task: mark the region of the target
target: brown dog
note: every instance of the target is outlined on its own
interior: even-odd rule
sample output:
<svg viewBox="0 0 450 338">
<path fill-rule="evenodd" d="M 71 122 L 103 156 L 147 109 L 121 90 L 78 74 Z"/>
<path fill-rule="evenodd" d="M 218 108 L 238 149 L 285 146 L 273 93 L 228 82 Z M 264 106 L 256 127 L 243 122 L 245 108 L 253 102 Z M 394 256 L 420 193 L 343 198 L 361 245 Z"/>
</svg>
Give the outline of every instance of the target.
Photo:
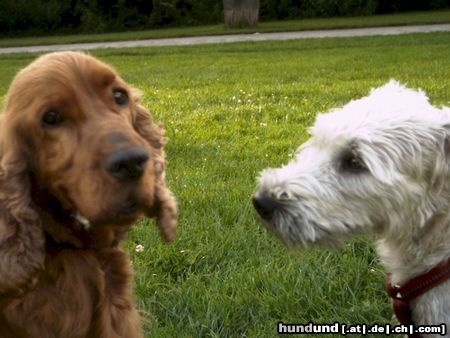
<svg viewBox="0 0 450 338">
<path fill-rule="evenodd" d="M 164 143 L 162 128 L 152 122 L 151 116 L 139 103 L 139 95 L 124 82 L 111 67 L 88 55 L 74 52 L 59 52 L 42 56 L 17 74 L 10 87 L 0 127 L 0 336 L 36 338 L 49 337 L 143 337 L 140 320 L 131 296 L 131 282 L 132 272 L 128 256 L 117 246 L 120 240 L 135 221 L 143 214 L 156 218 L 162 235 L 167 241 L 175 237 L 177 214 L 175 201 L 165 184 L 164 175 L 165 162 L 162 148 Z"/>
</svg>

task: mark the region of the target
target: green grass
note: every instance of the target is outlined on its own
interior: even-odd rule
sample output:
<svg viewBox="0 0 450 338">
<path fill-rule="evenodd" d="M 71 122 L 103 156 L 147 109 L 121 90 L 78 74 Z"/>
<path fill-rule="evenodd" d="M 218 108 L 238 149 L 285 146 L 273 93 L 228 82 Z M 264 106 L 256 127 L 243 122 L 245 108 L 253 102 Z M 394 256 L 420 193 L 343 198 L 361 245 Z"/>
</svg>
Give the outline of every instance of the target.
<svg viewBox="0 0 450 338">
<path fill-rule="evenodd" d="M 262 22 L 256 28 L 226 29 L 223 24 L 205 26 L 158 29 L 142 31 L 122 32 L 115 33 L 95 34 L 64 35 L 36 37 L 8 38 L 0 39 L 0 47 L 39 45 L 93 42 L 148 39 L 157 38 L 180 37 L 190 36 L 230 34 L 264 32 L 310 30 L 365 27 L 378 26 L 391 26 L 421 24 L 442 23 L 450 23 L 450 10 L 442 10 L 439 11 L 414 12 L 358 17 L 320 18 L 288 21 Z"/>
<path fill-rule="evenodd" d="M 323 323 L 392 323 L 390 302 L 384 290 L 384 275 L 369 240 L 363 237 L 350 241 L 339 250 L 304 249 L 292 254 L 261 226 L 252 208 L 250 199 L 256 185 L 256 176 L 263 168 L 285 164 L 297 147 L 308 138 L 307 130 L 317 113 L 339 106 L 351 99 L 366 95 L 371 88 L 395 78 L 413 87 L 424 88 L 435 104 L 449 104 L 450 82 L 450 33 L 433 33 L 396 36 L 325 39 L 195 46 L 100 50 L 91 53 L 116 67 L 127 81 L 145 92 L 144 104 L 152 110 L 156 120 L 164 121 L 170 141 L 166 147 L 169 163 L 167 174 L 169 184 L 178 200 L 180 211 L 180 226 L 177 238 L 170 244 L 163 244 L 152 222 L 142 221 L 135 226 L 124 246 L 131 252 L 136 273 L 135 288 L 136 299 L 147 321 L 146 337 L 276 337 L 276 322 L 305 323 L 311 321 Z M 0 96 L 4 95 L 15 72 L 31 60 L 32 56 L 26 54 L 0 55 Z M 134 247 L 139 244 L 145 247 L 144 252 L 135 252 Z"/>
</svg>

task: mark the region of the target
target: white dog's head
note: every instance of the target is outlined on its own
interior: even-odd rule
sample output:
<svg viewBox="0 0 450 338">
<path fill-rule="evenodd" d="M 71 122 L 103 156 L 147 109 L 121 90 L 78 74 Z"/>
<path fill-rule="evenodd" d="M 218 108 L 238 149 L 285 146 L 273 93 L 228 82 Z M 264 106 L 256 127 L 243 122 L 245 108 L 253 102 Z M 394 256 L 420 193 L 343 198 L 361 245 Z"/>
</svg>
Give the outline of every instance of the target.
<svg viewBox="0 0 450 338">
<path fill-rule="evenodd" d="M 280 168 L 263 170 L 259 178 L 259 188 L 253 199 L 255 207 L 266 225 L 272 230 L 288 245 L 322 242 L 334 243 L 348 233 L 371 232 L 383 236 L 404 236 L 406 231 L 415 234 L 443 209 L 448 213 L 449 197 L 448 187 L 449 169 L 447 158 L 450 154 L 448 135 L 450 119 L 450 108 L 439 109 L 432 106 L 423 92 L 408 89 L 393 80 L 382 87 L 372 90 L 369 96 L 348 103 L 344 107 L 319 116 L 311 130 L 312 138 L 301 146 L 295 160 Z"/>
</svg>

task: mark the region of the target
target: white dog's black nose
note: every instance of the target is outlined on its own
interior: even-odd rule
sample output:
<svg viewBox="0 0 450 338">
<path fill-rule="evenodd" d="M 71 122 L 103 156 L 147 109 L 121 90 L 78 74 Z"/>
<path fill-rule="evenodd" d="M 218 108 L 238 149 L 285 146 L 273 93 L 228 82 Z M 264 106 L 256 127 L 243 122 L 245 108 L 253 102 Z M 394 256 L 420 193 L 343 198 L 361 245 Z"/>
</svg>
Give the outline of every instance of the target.
<svg viewBox="0 0 450 338">
<path fill-rule="evenodd" d="M 105 163 L 105 167 L 108 172 L 119 181 L 138 179 L 142 176 L 149 158 L 149 156 L 146 150 L 142 148 L 138 147 L 133 147 L 129 148 L 123 149 L 114 152 L 109 155 L 106 159 Z"/>
<path fill-rule="evenodd" d="M 253 204 L 255 209 L 262 218 L 267 220 L 272 218 L 274 212 L 280 205 L 280 203 L 274 199 L 266 195 L 262 194 L 255 194 L 253 197 Z"/>
</svg>

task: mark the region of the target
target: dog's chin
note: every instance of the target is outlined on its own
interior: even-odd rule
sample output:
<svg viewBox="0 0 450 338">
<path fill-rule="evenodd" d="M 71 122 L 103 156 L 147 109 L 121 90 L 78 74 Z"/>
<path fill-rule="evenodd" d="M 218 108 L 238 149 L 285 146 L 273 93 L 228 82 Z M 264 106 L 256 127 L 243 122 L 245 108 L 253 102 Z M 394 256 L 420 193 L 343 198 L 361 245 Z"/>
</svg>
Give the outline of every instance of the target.
<svg viewBox="0 0 450 338">
<path fill-rule="evenodd" d="M 292 249 L 314 245 L 333 247 L 339 246 L 342 242 L 340 238 L 325 229 L 327 228 L 311 221 L 307 222 L 300 217 L 294 217 L 290 215 L 277 215 L 280 217 L 273 217 L 269 220 L 262 220 L 265 227 L 287 247 Z"/>
<path fill-rule="evenodd" d="M 73 216 L 81 226 L 87 229 L 97 226 L 114 225 L 120 226 L 127 225 L 131 225 L 137 221 L 142 215 L 147 213 L 148 206 L 141 202 L 131 199 L 118 203 L 114 203 L 107 207 L 101 212 L 93 214 L 83 213 L 81 208 L 74 212 Z"/>
</svg>

